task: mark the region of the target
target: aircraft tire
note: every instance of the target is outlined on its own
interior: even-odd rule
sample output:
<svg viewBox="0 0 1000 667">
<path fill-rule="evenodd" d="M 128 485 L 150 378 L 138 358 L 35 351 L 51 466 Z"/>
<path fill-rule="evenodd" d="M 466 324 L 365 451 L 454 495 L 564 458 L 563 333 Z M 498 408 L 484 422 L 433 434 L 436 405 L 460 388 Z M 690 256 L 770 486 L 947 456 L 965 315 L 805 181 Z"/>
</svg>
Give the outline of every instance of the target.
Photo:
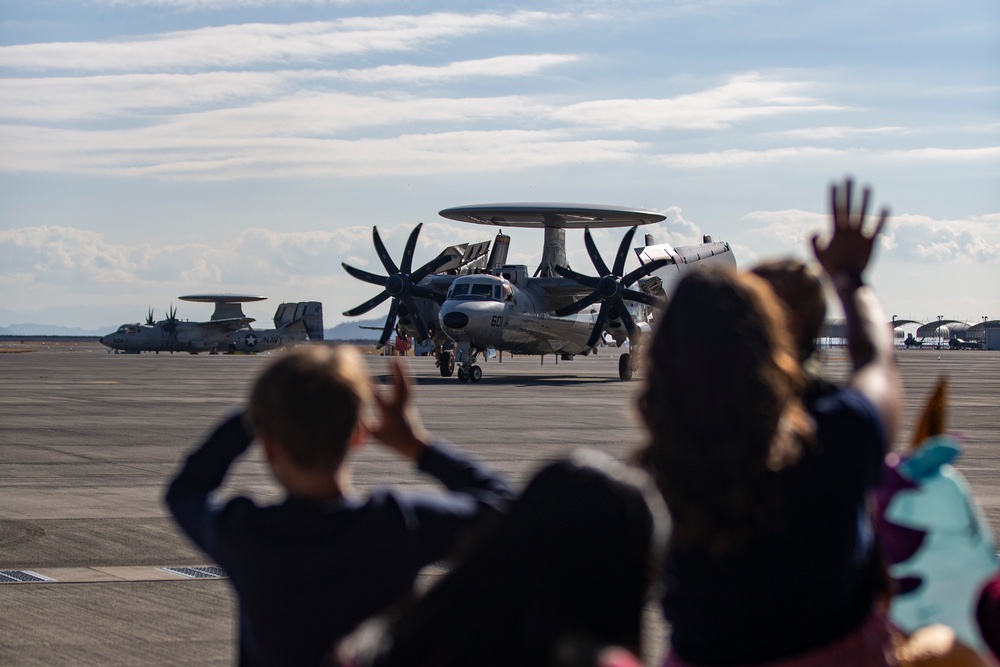
<svg viewBox="0 0 1000 667">
<path fill-rule="evenodd" d="M 483 373 L 481 368 L 477 365 L 473 365 L 469 370 L 469 379 L 474 383 L 478 383 L 482 378 Z"/>
<path fill-rule="evenodd" d="M 459 367 L 457 373 L 459 381 L 464 383 L 469 381 L 470 377 L 469 371 L 464 367 Z"/>
<path fill-rule="evenodd" d="M 631 362 L 631 354 L 625 353 L 619 357 L 619 376 L 622 381 L 628 381 L 632 379 L 633 375 L 633 370 Z"/>
<path fill-rule="evenodd" d="M 455 369 L 455 363 L 453 355 L 449 352 L 444 352 L 439 355 L 439 365 L 440 375 L 443 377 L 450 377 L 454 375 Z"/>
</svg>

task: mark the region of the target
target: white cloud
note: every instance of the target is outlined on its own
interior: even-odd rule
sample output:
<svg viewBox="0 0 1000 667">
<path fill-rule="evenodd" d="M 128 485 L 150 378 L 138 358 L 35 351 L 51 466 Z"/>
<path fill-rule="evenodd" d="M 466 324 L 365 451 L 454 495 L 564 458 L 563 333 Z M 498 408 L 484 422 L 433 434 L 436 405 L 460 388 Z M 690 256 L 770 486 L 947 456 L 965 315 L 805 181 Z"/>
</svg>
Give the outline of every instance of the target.
<svg viewBox="0 0 1000 667">
<path fill-rule="evenodd" d="M 886 246 L 891 252 L 892 257 L 901 261 L 914 261 L 938 264 L 973 264 L 1000 263 L 1000 213 L 957 220 L 938 220 L 919 215 L 905 214 L 892 217 L 888 225 Z"/>
<path fill-rule="evenodd" d="M 334 58 L 372 53 L 406 52 L 443 39 L 467 36 L 487 30 L 508 29 L 531 30 L 561 17 L 545 12 L 517 11 L 508 14 L 484 13 L 465 15 L 454 13 L 436 13 L 418 16 L 354 17 L 335 21 L 282 24 L 250 23 L 207 27 L 111 41 L 38 43 L 0 47 L 0 67 L 28 70 L 87 71 L 175 71 L 194 68 L 236 68 L 263 65 L 274 68 L 291 62 L 319 64 Z"/>
<path fill-rule="evenodd" d="M 329 73 L 331 78 L 370 83 L 381 82 L 431 82 L 466 79 L 481 77 L 516 77 L 533 75 L 548 67 L 579 61 L 581 56 L 562 54 L 539 54 L 537 55 L 512 55 L 474 60 L 453 62 L 443 66 L 387 65 L 363 69 L 352 69 Z"/>
<path fill-rule="evenodd" d="M 137 112 L 162 112 L 221 104 L 235 105 L 273 97 L 291 89 L 285 74 L 278 72 L 209 72 L 190 74 L 130 74 L 78 77 L 10 78 L 0 79 L 0 117 L 34 123 L 49 123 L 55 121 L 78 121 L 102 118 L 133 119 Z"/>
<path fill-rule="evenodd" d="M 770 251 L 762 254 L 772 256 L 784 253 L 799 256 L 807 249 L 813 234 L 823 234 L 829 225 L 828 216 L 824 214 L 794 209 L 778 211 L 756 211 L 749 213 L 742 218 L 749 228 L 750 233 L 763 238 Z"/>
<path fill-rule="evenodd" d="M 156 129 L 90 132 L 5 125 L 0 126 L 0 143 L 6 147 L 0 154 L 0 170 L 25 172 L 58 170 L 63 172 L 128 176 L 151 176 L 174 179 L 210 179 L 221 180 L 331 176 L 350 177 L 393 174 L 494 173 L 536 167 L 631 160 L 644 149 L 641 143 L 627 140 L 582 140 L 558 131 L 469 131 L 406 135 L 381 139 L 348 140 L 299 138 L 190 137 L 164 134 Z"/>
<path fill-rule="evenodd" d="M 915 134 L 915 129 L 896 126 L 869 127 L 835 126 L 827 126 L 825 127 L 803 128 L 774 133 L 776 137 L 780 136 L 798 139 L 816 140 L 837 139 L 843 139 L 854 136 L 879 135 L 889 135 L 898 136 Z"/>
<path fill-rule="evenodd" d="M 931 264 L 985 264 L 1000 263 L 1000 213 L 957 220 L 938 220 L 926 216 L 907 214 L 891 216 L 879 244 L 879 250 L 885 262 L 919 262 Z M 772 255 L 781 250 L 800 255 L 807 247 L 814 232 L 824 237 L 829 227 L 828 215 L 799 210 L 779 211 L 758 211 L 748 214 L 743 218 L 750 226 L 750 232 L 765 239 Z"/>
<path fill-rule="evenodd" d="M 856 147 L 852 148 L 838 148 L 811 146 L 800 146 L 757 150 L 736 149 L 698 153 L 660 154 L 650 159 L 657 164 L 667 167 L 685 169 L 690 168 L 709 169 L 727 167 L 742 167 L 767 164 L 788 163 L 793 161 L 835 158 L 869 158 L 875 160 L 896 162 L 900 164 L 912 164 L 918 161 L 937 165 L 942 161 L 965 163 L 994 160 L 1000 157 L 1000 147 L 891 149 L 887 150 Z"/>
<path fill-rule="evenodd" d="M 801 93 L 809 86 L 801 82 L 770 80 L 759 74 L 752 73 L 731 78 L 728 82 L 719 87 L 669 98 L 599 100 L 577 103 L 561 109 L 553 116 L 567 122 L 616 130 L 636 129 L 647 130 L 660 130 L 666 128 L 718 130 L 749 119 L 797 112 L 837 109 Z"/>
<path fill-rule="evenodd" d="M 103 4 L 114 7 L 121 6 L 136 8 L 150 7 L 172 9 L 180 11 L 218 11 L 245 8 L 310 6 L 340 6 L 374 4 L 384 4 L 386 0 L 98 0 Z"/>
</svg>

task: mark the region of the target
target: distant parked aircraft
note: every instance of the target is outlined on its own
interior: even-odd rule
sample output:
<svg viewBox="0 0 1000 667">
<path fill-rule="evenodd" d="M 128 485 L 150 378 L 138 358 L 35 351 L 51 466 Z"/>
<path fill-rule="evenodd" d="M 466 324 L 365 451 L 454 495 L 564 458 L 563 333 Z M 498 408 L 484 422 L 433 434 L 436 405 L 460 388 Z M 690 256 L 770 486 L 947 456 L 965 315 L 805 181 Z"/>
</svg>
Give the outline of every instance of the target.
<svg viewBox="0 0 1000 667">
<path fill-rule="evenodd" d="M 227 294 L 181 296 L 181 300 L 216 304 L 211 320 L 200 322 L 180 321 L 176 315 L 176 309 L 171 308 L 164 320 L 154 321 L 152 309 L 148 313 L 145 323 L 123 324 L 113 333 L 100 338 L 100 342 L 115 352 L 137 353 L 146 351 L 159 352 L 219 353 L 256 352 L 289 346 L 308 340 L 323 340 L 322 304 L 318 302 L 284 303 L 279 306 L 274 317 L 275 329 L 255 330 L 251 325 L 255 320 L 244 315 L 241 303 L 264 300 L 264 296 Z"/>
</svg>

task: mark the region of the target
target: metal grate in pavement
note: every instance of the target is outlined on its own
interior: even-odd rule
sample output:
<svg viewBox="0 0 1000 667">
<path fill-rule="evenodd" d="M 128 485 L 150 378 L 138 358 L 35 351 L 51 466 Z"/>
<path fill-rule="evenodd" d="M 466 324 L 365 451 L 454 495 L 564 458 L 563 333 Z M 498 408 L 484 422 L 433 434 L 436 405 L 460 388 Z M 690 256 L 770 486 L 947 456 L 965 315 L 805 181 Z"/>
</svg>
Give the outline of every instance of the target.
<svg viewBox="0 0 1000 667">
<path fill-rule="evenodd" d="M 13 583 L 36 582 L 40 582 L 53 581 L 51 579 L 30 571 L 22 570 L 0 570 L 0 583 Z"/>
<path fill-rule="evenodd" d="M 223 568 L 216 566 L 204 566 L 202 567 L 170 567 L 158 568 L 161 570 L 189 578 L 198 579 L 204 579 L 225 578 L 227 575 Z"/>
</svg>

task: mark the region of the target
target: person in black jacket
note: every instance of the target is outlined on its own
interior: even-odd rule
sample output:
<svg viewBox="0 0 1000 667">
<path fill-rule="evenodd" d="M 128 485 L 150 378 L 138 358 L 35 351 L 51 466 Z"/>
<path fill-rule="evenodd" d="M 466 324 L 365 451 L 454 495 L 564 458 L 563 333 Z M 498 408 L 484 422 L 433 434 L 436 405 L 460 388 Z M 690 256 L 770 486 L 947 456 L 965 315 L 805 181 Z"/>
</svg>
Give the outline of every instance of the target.
<svg viewBox="0 0 1000 667">
<path fill-rule="evenodd" d="M 400 365 L 394 362 L 392 387 L 387 397 L 372 393 L 363 361 L 354 349 L 300 346 L 269 365 L 254 384 L 247 411 L 227 417 L 188 458 L 170 485 L 165 500 L 182 530 L 227 572 L 239 598 L 239 643 L 240 665 L 317 665 L 331 645 L 362 621 L 408 592 L 417 573 L 425 566 L 448 555 L 462 535 L 484 517 L 501 513 L 512 495 L 505 481 L 432 440 L 409 401 L 408 384 Z M 405 495 L 385 488 L 362 500 L 351 494 L 347 453 L 366 439 L 369 432 L 374 438 L 417 464 L 417 468 L 441 481 L 452 493 L 442 496 Z M 242 495 L 223 502 L 213 499 L 231 463 L 256 440 L 260 442 L 273 475 L 288 493 L 281 504 L 263 506 Z M 380 419 L 376 426 L 363 424 L 362 414 L 369 397 L 374 399 Z"/>
</svg>

